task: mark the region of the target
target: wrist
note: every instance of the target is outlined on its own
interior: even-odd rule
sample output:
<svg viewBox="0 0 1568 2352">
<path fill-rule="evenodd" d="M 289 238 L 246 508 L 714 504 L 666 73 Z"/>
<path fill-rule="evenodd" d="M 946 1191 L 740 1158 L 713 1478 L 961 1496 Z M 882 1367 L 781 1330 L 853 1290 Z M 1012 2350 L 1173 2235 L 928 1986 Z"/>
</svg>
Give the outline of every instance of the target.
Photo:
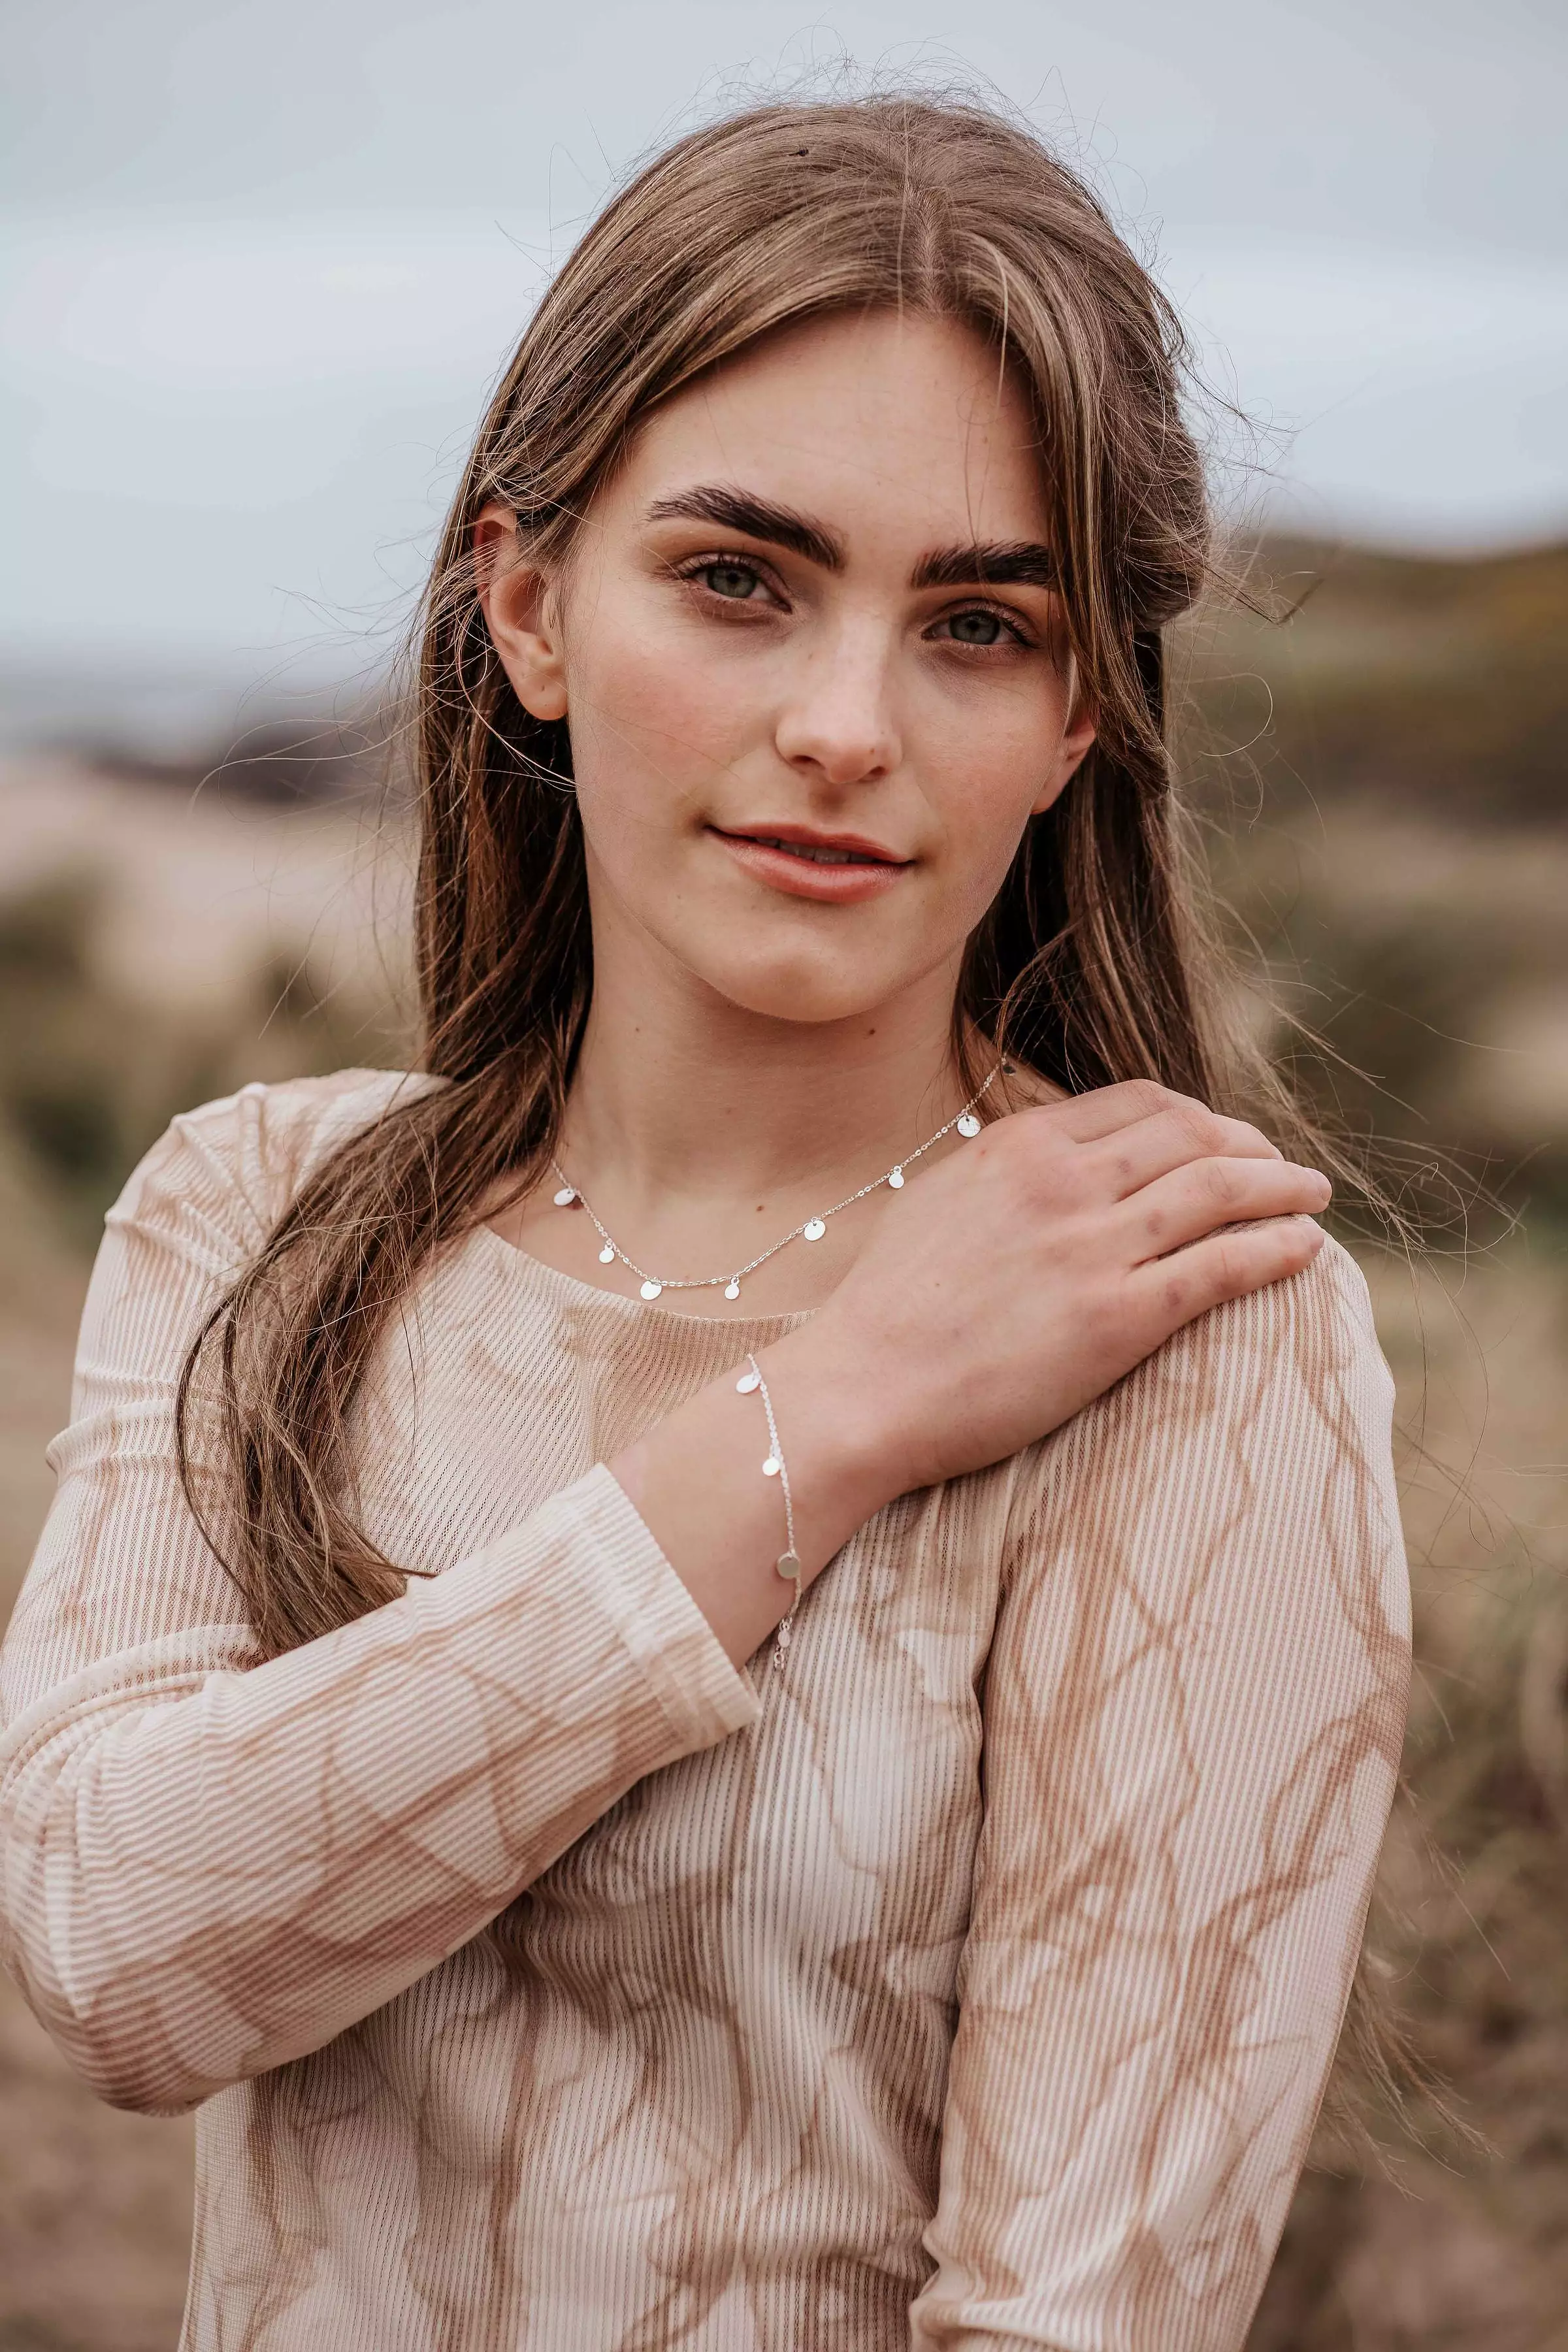
<svg viewBox="0 0 1568 2352">
<path fill-rule="evenodd" d="M 803 1529 L 801 1553 L 808 1562 L 808 1581 L 863 1523 L 910 1485 L 900 1459 L 896 1428 L 886 1411 L 881 1387 L 826 1335 L 808 1326 L 756 1354 L 768 1382 L 794 1487 L 795 1513 Z"/>
</svg>

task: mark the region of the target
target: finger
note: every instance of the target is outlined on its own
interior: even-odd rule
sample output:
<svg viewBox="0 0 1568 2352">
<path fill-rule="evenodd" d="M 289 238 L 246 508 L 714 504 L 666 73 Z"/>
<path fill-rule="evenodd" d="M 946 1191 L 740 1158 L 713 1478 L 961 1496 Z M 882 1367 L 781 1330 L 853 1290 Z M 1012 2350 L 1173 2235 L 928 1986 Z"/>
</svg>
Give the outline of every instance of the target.
<svg viewBox="0 0 1568 2352">
<path fill-rule="evenodd" d="M 1175 1169 L 1201 1158 L 1248 1159 L 1279 1162 L 1284 1158 L 1276 1145 L 1249 1123 L 1203 1109 L 1201 1106 L 1184 1106 L 1136 1122 L 1084 1148 L 1085 1162 L 1091 1159 L 1104 1170 L 1112 1198 L 1122 1199 Z"/>
<path fill-rule="evenodd" d="M 1043 1108 L 1037 1116 L 1047 1118 L 1076 1142 L 1089 1144 L 1142 1119 L 1174 1112 L 1208 1116 L 1205 1105 L 1150 1080 L 1140 1079 L 1107 1086 Z"/>
<path fill-rule="evenodd" d="M 1215 1234 L 1220 1226 L 1258 1219 L 1318 1213 L 1331 1197 L 1331 1187 L 1321 1172 L 1282 1160 L 1210 1158 L 1192 1161 L 1153 1181 L 1123 1202 L 1122 1213 L 1133 1222 L 1135 1264 L 1160 1257 Z"/>
<path fill-rule="evenodd" d="M 1162 1340 L 1197 1317 L 1218 1306 L 1293 1276 L 1310 1265 L 1328 1237 L 1308 1215 L 1291 1215 L 1211 1236 L 1173 1255 L 1142 1265 L 1131 1276 L 1132 1296 L 1143 1305 Z"/>
</svg>

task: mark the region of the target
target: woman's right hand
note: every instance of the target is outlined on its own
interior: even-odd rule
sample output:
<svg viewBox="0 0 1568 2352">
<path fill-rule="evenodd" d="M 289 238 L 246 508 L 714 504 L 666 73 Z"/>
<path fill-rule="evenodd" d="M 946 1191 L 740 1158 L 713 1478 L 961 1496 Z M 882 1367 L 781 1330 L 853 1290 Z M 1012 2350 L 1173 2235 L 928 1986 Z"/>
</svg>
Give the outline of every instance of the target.
<svg viewBox="0 0 1568 2352">
<path fill-rule="evenodd" d="M 1325 1175 L 1287 1160 L 1258 1129 L 1151 1082 L 1130 1082 L 1002 1118 L 902 1193 L 844 1281 L 808 1327 L 772 1350 L 792 1394 L 815 1373 L 879 1463 L 889 1496 L 996 1463 L 1057 1428 L 1205 1311 L 1306 1267 L 1325 1238 L 1311 1218 L 1331 1197 Z"/>
<path fill-rule="evenodd" d="M 1208 1308 L 1304 1268 L 1324 1240 L 1311 1217 L 1331 1197 L 1322 1174 L 1288 1162 L 1259 1131 L 1151 1083 L 1130 1083 L 1002 1118 L 900 1193 L 850 1272 L 812 1319 L 762 1352 L 792 1481 L 797 1553 L 809 1583 L 860 1525 L 898 1495 L 1001 1460 L 1055 1429 Z M 765 1429 L 758 1398 L 736 1392 L 735 1366 L 631 1444 L 609 1465 L 738 1664 L 784 1615 L 791 1591 L 773 1569 L 784 1538 L 778 1484 L 759 1475 Z"/>
</svg>

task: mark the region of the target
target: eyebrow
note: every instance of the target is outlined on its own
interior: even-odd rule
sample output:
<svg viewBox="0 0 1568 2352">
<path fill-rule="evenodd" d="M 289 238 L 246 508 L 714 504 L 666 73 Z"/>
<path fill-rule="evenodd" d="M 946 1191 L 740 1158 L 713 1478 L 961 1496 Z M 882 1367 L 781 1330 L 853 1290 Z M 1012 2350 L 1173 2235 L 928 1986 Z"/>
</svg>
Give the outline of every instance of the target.
<svg viewBox="0 0 1568 2352">
<path fill-rule="evenodd" d="M 704 485 L 653 501 L 648 509 L 648 520 L 682 520 L 708 522 L 790 550 L 828 572 L 842 572 L 847 558 L 843 540 L 824 523 L 737 488 L 720 485 Z M 932 551 L 920 560 L 910 578 L 912 589 L 1015 584 L 1059 589 L 1060 569 L 1048 547 L 1037 541 L 972 542 Z"/>
<path fill-rule="evenodd" d="M 737 489 L 716 486 L 703 486 L 655 501 L 648 509 L 649 520 L 687 520 L 709 522 L 791 550 L 825 570 L 841 571 L 845 562 L 844 543 L 826 527 L 791 510 Z"/>
<path fill-rule="evenodd" d="M 921 559 L 911 578 L 912 588 L 961 587 L 975 584 L 1015 584 L 1053 589 L 1060 586 L 1060 571 L 1048 547 L 1042 543 L 1026 541 L 973 542 L 933 551 Z"/>
</svg>

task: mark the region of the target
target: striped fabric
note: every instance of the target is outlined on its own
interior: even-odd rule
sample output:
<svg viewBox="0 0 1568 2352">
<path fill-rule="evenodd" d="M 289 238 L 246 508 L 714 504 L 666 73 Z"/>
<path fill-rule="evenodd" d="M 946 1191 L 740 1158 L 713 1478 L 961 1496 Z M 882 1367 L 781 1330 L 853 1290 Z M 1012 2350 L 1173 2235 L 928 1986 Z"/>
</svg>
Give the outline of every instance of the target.
<svg viewBox="0 0 1568 2352">
<path fill-rule="evenodd" d="M 391 1558 L 439 1574 L 362 1622 L 258 1666 L 230 1587 L 181 1501 L 172 1456 L 172 1390 L 188 1335 L 312 1164 L 382 1107 L 399 1080 L 365 1072 L 244 1092 L 176 1121 L 111 1211 L 84 1318 L 70 1425 L 51 1450 L 59 1488 L 3 1656 L 0 1807 L 6 1958 L 44 2025 L 105 2097 L 153 2111 L 200 2105 L 195 2237 L 185 2352 L 665 2352 L 1235 2351 L 1261 2288 L 1333 2051 L 1395 1774 L 1408 1672 L 1407 1591 L 1390 1462 L 1390 1389 L 1358 1271 L 1331 1244 L 1307 1273 L 1194 1325 L 1063 1430 L 993 1471 L 899 1500 L 861 1530 L 803 1599 L 787 1672 L 736 1671 L 604 1464 L 655 1417 L 801 1318 L 704 1321 L 597 1291 L 476 1230 L 427 1273 L 383 1349 L 356 1430 L 364 1521 Z"/>
</svg>

